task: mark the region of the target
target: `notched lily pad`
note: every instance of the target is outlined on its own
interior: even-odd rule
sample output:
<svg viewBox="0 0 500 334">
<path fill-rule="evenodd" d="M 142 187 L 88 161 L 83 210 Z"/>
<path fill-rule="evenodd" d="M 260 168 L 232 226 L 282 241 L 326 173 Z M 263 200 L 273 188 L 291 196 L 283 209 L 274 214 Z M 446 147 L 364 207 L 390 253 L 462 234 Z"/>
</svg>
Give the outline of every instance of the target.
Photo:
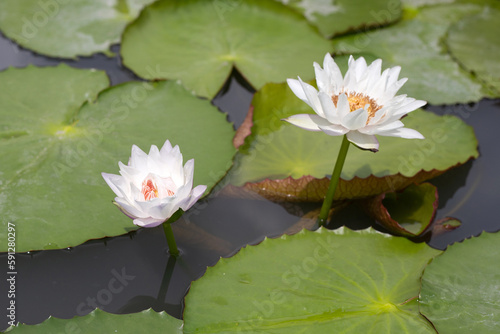
<svg viewBox="0 0 500 334">
<path fill-rule="evenodd" d="M 33 325 L 20 324 L 7 330 L 8 333 L 14 333 L 18 334 L 27 333 L 123 333 L 140 332 L 178 334 L 182 334 L 183 321 L 175 318 L 164 312 L 157 313 L 150 309 L 138 313 L 126 314 L 114 314 L 108 313 L 99 309 L 96 309 L 87 315 L 81 317 L 77 316 L 71 319 L 62 319 L 50 317 L 41 324 Z"/>
<path fill-rule="evenodd" d="M 423 183 L 418 185 L 413 184 L 399 192 L 384 193 L 369 199 L 363 200 L 361 204 L 367 213 L 392 233 L 405 236 L 412 237 L 421 235 L 432 224 L 438 204 L 438 197 L 437 188 L 433 185 L 429 183 Z"/>
<path fill-rule="evenodd" d="M 25 0 L 21 1 L 15 0 L 2 0 L 0 4 L 0 29 L 8 37 L 12 39 L 22 46 L 42 54 L 54 57 L 73 58 L 80 56 L 88 56 L 97 52 L 102 52 L 110 54 L 109 49 L 110 45 L 118 43 L 125 26 L 136 18 L 143 7 L 156 0 L 116 0 L 112 1 L 90 0 Z"/>
<path fill-rule="evenodd" d="M 330 38 L 335 35 L 350 32 L 357 32 L 371 28 L 388 24 L 399 19 L 401 15 L 401 3 L 397 0 L 374 0 L 370 1 L 360 0 L 290 0 L 282 0 L 280 1 L 296 9 L 304 15 L 312 24 L 316 26 L 325 37 Z"/>
<path fill-rule="evenodd" d="M 400 91 L 414 98 L 425 100 L 432 104 L 443 104 L 466 103 L 479 100 L 485 96 L 490 96 L 490 89 L 486 87 L 469 72 L 462 68 L 448 53 L 442 42 L 445 38 L 448 28 L 454 23 L 466 16 L 476 14 L 482 11 L 484 7 L 478 4 L 467 3 L 457 4 L 459 3 L 424 7 L 414 11 L 404 19 L 389 27 L 361 34 L 357 34 L 334 39 L 333 44 L 337 54 L 345 54 L 367 52 L 383 59 L 385 66 L 402 66 L 401 77 L 410 78 Z"/>
<path fill-rule="evenodd" d="M 322 228 L 315 232 L 304 231 L 292 236 L 283 236 L 277 239 L 267 239 L 257 246 L 247 246 L 232 258 L 220 260 L 214 267 L 208 268 L 205 275 L 193 283 L 187 296 L 184 314 L 184 332 L 189 333 L 306 333 L 436 333 L 429 322 L 419 314 L 416 303 L 422 271 L 429 261 L 440 252 L 424 244 L 415 244 L 404 238 L 390 236 L 371 230 L 353 231 L 343 228 L 333 231 Z"/>
<path fill-rule="evenodd" d="M 118 161 L 127 162 L 134 143 L 146 151 L 152 145 L 162 146 L 166 139 L 179 146 L 185 161 L 195 158 L 194 185 L 205 184 L 210 190 L 230 167 L 235 150 L 231 141 L 235 133 L 226 116 L 205 100 L 199 99 L 174 82 L 129 82 L 103 91 L 94 103 L 80 104 L 94 98 L 99 90 L 107 86 L 108 81 L 104 72 L 73 69 L 63 65 L 55 68 L 42 68 L 10 69 L 0 74 L 0 161 L 0 212 L 4 227 L 0 232 L 0 237 L 6 237 L 8 221 L 16 224 L 16 251 L 21 252 L 32 250 L 64 248 L 77 245 L 91 239 L 120 235 L 137 228 L 129 218 L 119 212 L 111 203 L 115 195 L 102 179 L 101 172 L 118 173 Z M 6 251 L 6 243 L 0 249 Z"/>
<path fill-rule="evenodd" d="M 500 15 L 500 11 L 492 9 L 487 9 L 480 14 L 465 18 L 451 26 L 447 36 L 446 43 L 453 57 L 459 61 L 463 66 L 475 74 L 488 85 L 495 89 L 495 96 L 500 96 L 500 63 L 498 57 L 500 53 Z"/>
<path fill-rule="evenodd" d="M 287 124 L 280 120 L 294 114 L 311 113 L 311 109 L 294 95 L 286 84 L 268 84 L 255 95 L 252 103 L 254 110 L 252 133 L 240 148 L 235 160 L 235 165 L 229 175 L 232 185 L 243 186 L 273 200 L 306 201 L 321 201 L 325 194 L 342 138 L 329 136 L 320 132 L 310 132 Z M 406 127 L 415 129 L 425 136 L 425 140 L 414 140 L 386 137 L 379 137 L 380 151 L 373 153 L 353 148 L 349 151 L 341 176 L 342 177 L 334 199 L 347 199 L 368 197 L 403 189 L 413 183 L 421 183 L 471 159 L 478 156 L 477 141 L 472 128 L 456 117 L 448 115 L 440 116 L 421 110 L 416 110 L 403 119 Z"/>
<path fill-rule="evenodd" d="M 497 333 L 500 326 L 500 290 L 498 285 L 500 274 L 500 246 L 500 233 L 483 233 L 478 237 L 474 237 L 452 245 L 441 255 L 435 258 L 427 267 L 422 278 L 422 286 L 419 301 L 421 313 L 433 323 L 439 333 Z"/>
<path fill-rule="evenodd" d="M 280 82 L 291 76 L 300 75 L 305 79 L 311 79 L 314 75 L 311 62 L 321 60 L 326 52 L 331 51 L 330 43 L 320 36 L 301 15 L 281 4 L 274 1 L 244 0 L 236 1 L 174 0 L 158 2 L 146 8 L 138 19 L 125 30 L 121 51 L 125 65 L 142 77 L 148 79 L 180 79 L 184 86 L 201 96 L 213 98 L 220 89 L 235 66 L 253 87 L 259 88 L 268 82 Z"/>
</svg>

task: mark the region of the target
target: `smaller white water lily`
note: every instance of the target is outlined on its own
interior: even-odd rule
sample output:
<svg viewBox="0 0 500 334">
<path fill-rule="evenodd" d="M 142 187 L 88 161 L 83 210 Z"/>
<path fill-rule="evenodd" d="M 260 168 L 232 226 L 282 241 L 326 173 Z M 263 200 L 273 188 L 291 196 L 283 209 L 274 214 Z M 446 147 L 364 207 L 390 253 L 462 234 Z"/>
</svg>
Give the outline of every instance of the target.
<svg viewBox="0 0 500 334">
<path fill-rule="evenodd" d="M 180 209 L 186 211 L 202 196 L 207 187 L 203 185 L 199 185 L 193 189 L 194 158 L 190 160 L 182 167 L 183 157 L 178 146 L 173 147 L 167 139 L 160 151 L 157 146 L 152 145 L 148 155 L 135 145 L 132 146 L 131 156 L 127 166 L 119 161 L 120 175 L 101 173 L 104 179 L 116 195 L 115 203 L 123 213 L 132 218 L 134 224 L 143 227 L 155 227 L 166 221 Z"/>
<path fill-rule="evenodd" d="M 405 128 L 400 119 L 408 113 L 425 105 L 426 101 L 417 100 L 403 95 L 396 96 L 397 92 L 408 79 L 398 79 L 401 68 L 398 66 L 386 69 L 381 73 L 382 59 L 377 59 L 368 66 L 363 56 L 356 60 L 351 56 L 348 63 L 349 67 L 344 77 L 330 54 L 326 54 L 322 69 L 319 64 L 314 63 L 317 86 L 319 90 L 301 80 L 287 79 L 288 85 L 296 96 L 308 104 L 316 114 L 300 114 L 291 116 L 283 120 L 309 131 L 321 131 L 332 136 L 346 135 L 348 140 L 360 148 L 375 151 L 380 147 L 375 135 L 398 137 L 412 139 L 423 139 L 424 137 L 416 130 Z"/>
</svg>

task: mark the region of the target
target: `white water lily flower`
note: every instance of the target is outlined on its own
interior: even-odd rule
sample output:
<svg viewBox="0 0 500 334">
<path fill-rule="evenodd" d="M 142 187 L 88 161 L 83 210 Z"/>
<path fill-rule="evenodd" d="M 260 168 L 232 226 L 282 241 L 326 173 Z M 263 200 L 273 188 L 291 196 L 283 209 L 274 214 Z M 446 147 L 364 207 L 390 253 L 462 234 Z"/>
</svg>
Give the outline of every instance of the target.
<svg viewBox="0 0 500 334">
<path fill-rule="evenodd" d="M 397 92 L 408 79 L 398 79 L 401 68 L 398 66 L 386 69 L 381 73 L 382 59 L 377 59 L 368 66 L 364 58 L 360 57 L 356 60 L 351 56 L 349 60 L 347 73 L 343 79 L 340 69 L 329 54 L 325 55 L 323 69 L 318 63 L 314 63 L 317 84 L 319 92 L 312 86 L 303 82 L 300 78 L 287 80 L 289 86 L 295 95 L 305 102 L 314 110 L 316 114 L 300 114 L 291 116 L 283 120 L 309 131 L 322 131 L 327 134 L 333 136 L 347 135 L 347 139 L 360 148 L 374 151 L 378 150 L 379 144 L 375 135 L 398 137 L 412 139 L 425 139 L 417 130 L 405 128 L 400 119 L 410 112 L 423 106 L 427 102 L 401 95 L 396 96 Z"/>
<path fill-rule="evenodd" d="M 148 155 L 135 145 L 132 146 L 131 156 L 127 166 L 119 161 L 120 175 L 101 173 L 104 179 L 117 196 L 115 199 L 115 203 L 123 213 L 133 219 L 134 224 L 143 227 L 154 227 L 160 225 L 180 209 L 186 211 L 202 196 L 207 187 L 201 184 L 192 189 L 194 166 L 194 158 L 188 161 L 182 167 L 183 159 L 178 146 L 173 147 L 168 139 L 160 150 L 153 144 Z"/>
</svg>

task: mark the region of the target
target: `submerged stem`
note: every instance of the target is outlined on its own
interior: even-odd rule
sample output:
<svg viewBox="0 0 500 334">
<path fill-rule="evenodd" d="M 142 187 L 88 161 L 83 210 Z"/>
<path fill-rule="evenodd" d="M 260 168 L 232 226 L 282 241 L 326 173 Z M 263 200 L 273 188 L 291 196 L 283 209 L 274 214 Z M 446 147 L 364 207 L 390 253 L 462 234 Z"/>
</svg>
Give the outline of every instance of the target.
<svg viewBox="0 0 500 334">
<path fill-rule="evenodd" d="M 329 211 L 331 207 L 336 189 L 339 182 L 340 176 L 346 157 L 350 143 L 348 140 L 346 135 L 344 135 L 340 150 L 335 165 L 331 178 L 329 187 L 326 194 L 318 219 L 318 225 L 321 226 L 325 225 L 327 221 Z"/>
<path fill-rule="evenodd" d="M 171 255 L 176 257 L 179 255 L 179 251 L 175 240 L 171 225 L 171 223 L 164 222 L 163 225 L 162 223 L 170 253 Z"/>
</svg>

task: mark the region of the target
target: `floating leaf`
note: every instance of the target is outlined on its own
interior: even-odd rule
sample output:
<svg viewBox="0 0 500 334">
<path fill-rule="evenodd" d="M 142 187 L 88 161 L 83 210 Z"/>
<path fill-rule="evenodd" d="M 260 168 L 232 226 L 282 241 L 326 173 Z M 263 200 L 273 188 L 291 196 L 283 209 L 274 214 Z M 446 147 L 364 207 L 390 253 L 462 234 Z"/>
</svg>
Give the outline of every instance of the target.
<svg viewBox="0 0 500 334">
<path fill-rule="evenodd" d="M 2 0 L 0 4 L 0 29 L 5 35 L 24 47 L 45 55 L 54 57 L 73 58 L 80 56 L 87 56 L 97 52 L 109 53 L 108 48 L 113 44 L 118 43 L 125 26 L 136 18 L 143 7 L 156 0 L 120 0 L 112 1 L 90 0 L 42 0 Z"/>
<path fill-rule="evenodd" d="M 405 8 L 413 8 L 420 7 L 428 5 L 432 5 L 443 4 L 452 3 L 456 1 L 454 0 L 401 0 L 401 2 Z"/>
<path fill-rule="evenodd" d="M 423 183 L 419 185 L 412 184 L 400 192 L 394 192 L 384 193 L 369 199 L 364 200 L 362 204 L 366 211 L 389 231 L 398 235 L 409 236 L 417 236 L 423 233 L 433 221 L 438 203 L 438 197 L 437 188 L 429 183 Z"/>
<path fill-rule="evenodd" d="M 301 75 L 305 79 L 313 78 L 312 62 L 321 60 L 331 47 L 307 22 L 304 18 L 287 7 L 273 1 L 242 0 L 233 2 L 197 0 L 174 0 L 158 2 L 145 9 L 139 18 L 127 28 L 124 34 L 121 52 L 125 65 L 141 77 L 149 79 L 180 79 L 187 88 L 195 91 L 197 95 L 212 98 L 221 88 L 235 66 L 254 87 L 259 88 L 267 82 L 280 82 L 291 76 Z"/>
<path fill-rule="evenodd" d="M 487 10 L 478 15 L 466 18 L 456 23 L 450 27 L 446 42 L 451 53 L 464 67 L 473 72 L 481 79 L 496 89 L 497 96 L 500 95 L 500 63 L 497 58 L 500 53 L 500 15 L 500 11 L 494 10 Z"/>
<path fill-rule="evenodd" d="M 285 123 L 280 120 L 294 114 L 311 113 L 310 107 L 295 96 L 286 84 L 269 84 L 255 94 L 253 101 L 254 115 L 252 133 L 241 147 L 230 175 L 232 184 L 252 189 L 271 199 L 283 199 L 295 201 L 321 201 L 325 195 L 332 169 L 339 150 L 342 138 L 304 130 Z M 380 152 L 373 153 L 353 148 L 349 151 L 341 176 L 342 179 L 337 190 L 335 199 L 356 198 L 372 196 L 386 192 L 400 190 L 415 182 L 419 183 L 436 176 L 453 167 L 478 156 L 476 139 L 472 128 L 456 117 L 448 115 L 440 116 L 420 109 L 409 114 L 404 120 L 405 126 L 417 130 L 425 136 L 426 140 L 412 140 L 379 136 Z"/>
<path fill-rule="evenodd" d="M 500 234 L 483 233 L 480 237 L 476 237 L 450 246 L 441 256 L 435 258 L 427 267 L 422 278 L 422 287 L 419 300 L 420 310 L 434 325 L 439 333 L 445 334 L 450 333 L 497 333 L 500 326 L 500 290 L 498 284 L 500 273 L 500 267 L 496 264 L 500 263 Z"/>
<path fill-rule="evenodd" d="M 114 314 L 108 313 L 99 309 L 96 309 L 89 314 L 81 317 L 77 316 L 71 319 L 62 319 L 50 317 L 41 324 L 33 325 L 20 324 L 7 331 L 10 333 L 106 333 L 127 333 L 136 332 L 157 333 L 182 334 L 183 321 L 175 318 L 164 312 L 157 313 L 150 309 L 138 313 L 126 314 Z"/>
<path fill-rule="evenodd" d="M 147 151 L 152 144 L 160 146 L 168 139 L 181 148 L 185 161 L 195 157 L 194 185 L 205 184 L 211 189 L 231 165 L 235 150 L 231 142 L 235 132 L 226 120 L 226 116 L 205 100 L 198 99 L 178 84 L 171 82 L 132 82 L 111 88 L 101 93 L 95 104 L 87 103 L 77 113 L 77 106 L 87 99 L 91 99 L 95 91 L 103 86 L 101 82 L 107 83 L 104 73 L 61 66 L 53 68 L 10 69 L 0 74 L 0 105 L 2 137 L 0 141 L 0 194 L 0 212 L 5 226 L 8 221 L 16 223 L 16 250 L 20 252 L 36 249 L 64 248 L 77 245 L 89 239 L 118 235 L 137 228 L 130 219 L 121 214 L 111 203 L 115 196 L 103 180 L 100 172 L 118 173 L 118 160 L 127 163 L 133 143 Z M 0 233 L 3 238 L 7 232 L 6 226 Z M 5 251 L 8 245 L 4 244 L 1 249 Z"/>
<path fill-rule="evenodd" d="M 399 19 L 401 15 L 401 5 L 399 1 L 389 0 L 374 0 L 370 1 L 360 0 L 297 0 L 288 1 L 283 0 L 281 1 L 293 7 L 303 14 L 310 22 L 316 26 L 325 37 L 330 38 L 334 35 L 348 32 L 364 30 L 370 28 L 388 24 Z"/>
<path fill-rule="evenodd" d="M 334 40 L 334 46 L 337 53 L 348 53 L 366 52 L 371 53 L 383 59 L 385 66 L 394 66 L 398 65 L 402 66 L 401 76 L 410 78 L 400 91 L 418 99 L 423 99 L 432 104 L 446 104 L 463 103 L 480 100 L 483 96 L 489 96 L 489 90 L 485 87 L 469 73 L 460 67 L 445 51 L 441 42 L 451 24 L 458 21 L 464 16 L 480 12 L 484 7 L 473 4 L 452 4 L 446 5 L 425 7 L 415 11 L 412 16 L 385 29 L 381 29 L 363 34 L 352 35 Z"/>
<path fill-rule="evenodd" d="M 266 239 L 259 245 L 246 247 L 232 258 L 222 259 L 201 278 L 193 283 L 187 296 L 184 316 L 186 333 L 306 333 L 435 333 L 432 327 L 419 313 L 414 300 L 418 294 L 422 270 L 432 257 L 440 253 L 424 244 L 415 244 L 406 239 L 378 233 L 373 230 L 353 231 L 343 228 L 335 231 L 321 229 L 315 232 L 304 231 L 292 236 L 283 236 L 278 239 Z"/>
<path fill-rule="evenodd" d="M 444 218 L 439 220 L 434 223 L 432 227 L 432 234 L 434 237 L 441 234 L 454 230 L 460 227 L 462 223 L 457 219 L 450 217 L 446 217 Z"/>
</svg>

